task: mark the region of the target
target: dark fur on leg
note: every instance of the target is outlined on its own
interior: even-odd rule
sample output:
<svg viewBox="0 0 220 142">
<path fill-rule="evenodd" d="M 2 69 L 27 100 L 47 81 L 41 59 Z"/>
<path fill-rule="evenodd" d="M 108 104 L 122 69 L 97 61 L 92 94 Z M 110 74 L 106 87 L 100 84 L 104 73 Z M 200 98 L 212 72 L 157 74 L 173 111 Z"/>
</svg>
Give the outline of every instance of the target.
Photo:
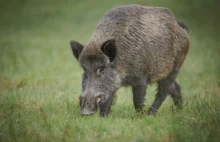
<svg viewBox="0 0 220 142">
<path fill-rule="evenodd" d="M 136 112 L 141 112 L 144 106 L 145 106 L 144 101 L 145 101 L 146 89 L 147 85 L 145 84 L 141 84 L 143 85 L 133 85 L 132 92 L 133 90 L 133 101 Z"/>
<path fill-rule="evenodd" d="M 182 104 L 182 98 L 180 85 L 176 82 L 172 83 L 172 84 L 169 89 L 169 93 L 171 96 L 173 100 L 175 106 L 178 106 L 176 107 L 181 108 Z"/>
<path fill-rule="evenodd" d="M 172 74 L 171 72 L 169 76 L 158 83 L 159 84 L 158 89 L 158 93 L 157 91 L 156 97 L 153 104 L 152 105 L 147 112 L 148 115 L 152 114 L 156 114 L 157 112 L 157 111 L 163 102 L 166 98 L 169 92 L 169 89 L 171 85 L 175 80 L 176 77 L 178 73 L 178 70 L 174 69 L 176 70 L 173 70 Z"/>
<path fill-rule="evenodd" d="M 113 97 L 112 95 L 110 99 L 109 97 L 109 100 L 105 103 L 100 105 L 100 116 L 102 117 L 106 117 L 109 113 L 110 112 L 112 103 L 114 99 L 114 94 Z"/>
</svg>

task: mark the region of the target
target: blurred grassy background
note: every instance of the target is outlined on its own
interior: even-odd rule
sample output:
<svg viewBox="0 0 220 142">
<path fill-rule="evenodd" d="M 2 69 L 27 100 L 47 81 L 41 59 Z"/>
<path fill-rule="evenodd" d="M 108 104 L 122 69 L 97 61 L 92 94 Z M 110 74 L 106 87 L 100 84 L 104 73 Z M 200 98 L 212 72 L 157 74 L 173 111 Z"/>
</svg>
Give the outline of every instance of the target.
<svg viewBox="0 0 220 142">
<path fill-rule="evenodd" d="M 220 12 L 217 1 L 185 0 L 134 0 L 118 1 L 114 0 L 110 1 L 105 0 L 83 1 L 68 0 L 64 1 L 54 0 L 1 0 L 0 3 L 0 141 L 148 141 L 220 141 L 220 106 L 219 102 L 220 90 L 220 57 L 220 40 L 219 31 L 220 20 L 219 18 Z M 188 56 L 177 79 L 181 85 L 184 101 L 184 105 L 183 110 L 177 111 L 172 108 L 172 100 L 168 97 L 159 111 L 157 117 L 147 116 L 135 113 L 132 102 L 132 96 L 130 88 L 123 88 L 118 91 L 118 99 L 116 104 L 112 108 L 113 111 L 107 119 L 99 118 L 98 114 L 91 117 L 81 117 L 79 114 L 79 108 L 77 99 L 81 90 L 81 76 L 82 72 L 77 62 L 72 55 L 69 45 L 69 41 L 73 39 L 85 44 L 90 37 L 101 16 L 111 8 L 119 5 L 130 4 L 135 4 L 158 6 L 167 7 L 172 10 L 178 20 L 184 21 L 190 27 L 191 47 Z M 146 100 L 146 110 L 153 101 L 155 92 L 155 85 L 148 88 Z"/>
</svg>

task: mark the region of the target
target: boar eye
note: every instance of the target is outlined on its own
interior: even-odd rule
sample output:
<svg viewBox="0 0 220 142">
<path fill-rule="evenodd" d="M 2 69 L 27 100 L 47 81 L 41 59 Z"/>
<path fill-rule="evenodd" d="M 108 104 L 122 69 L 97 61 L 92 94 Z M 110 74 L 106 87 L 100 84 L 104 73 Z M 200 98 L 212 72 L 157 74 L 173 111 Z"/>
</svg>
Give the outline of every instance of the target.
<svg viewBox="0 0 220 142">
<path fill-rule="evenodd" d="M 98 75 L 104 74 L 104 67 L 100 67 L 102 68 L 98 68 L 97 72 L 97 76 Z"/>
</svg>

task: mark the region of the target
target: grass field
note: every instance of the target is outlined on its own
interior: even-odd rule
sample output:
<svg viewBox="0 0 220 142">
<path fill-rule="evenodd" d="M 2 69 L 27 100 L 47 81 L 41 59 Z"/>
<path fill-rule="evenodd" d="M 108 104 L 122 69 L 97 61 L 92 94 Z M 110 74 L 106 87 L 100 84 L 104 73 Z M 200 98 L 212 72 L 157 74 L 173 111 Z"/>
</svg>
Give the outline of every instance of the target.
<svg viewBox="0 0 220 142">
<path fill-rule="evenodd" d="M 220 49 L 220 38 L 214 33 L 218 30 L 210 19 L 200 23 L 201 16 L 196 16 L 198 13 L 190 13 L 186 6 L 180 6 L 185 2 L 170 0 L 166 1 L 158 0 L 118 1 L 114 0 L 110 1 L 103 1 L 99 0 L 93 1 L 80 1 L 68 0 L 64 1 L 54 0 L 19 0 L 15 1 L 9 0 L 0 1 L 0 141 L 49 141 L 53 142 L 58 141 L 104 141 L 108 142 L 117 141 L 162 141 L 166 142 L 171 141 L 216 141 L 220 141 L 220 65 L 219 61 Z M 171 98 L 167 97 L 156 116 L 148 116 L 140 114 L 136 114 L 133 106 L 131 88 L 121 88 L 118 92 L 118 98 L 116 104 L 112 106 L 112 111 L 107 118 L 100 118 L 98 114 L 87 117 L 82 117 L 79 113 L 78 97 L 81 90 L 81 79 L 82 71 L 73 56 L 68 42 L 73 39 L 82 43 L 86 43 L 93 31 L 95 26 L 103 14 L 111 8 L 120 5 L 134 3 L 145 5 L 152 5 L 169 7 L 175 14 L 177 18 L 186 22 L 190 26 L 191 48 L 179 75 L 177 81 L 181 84 L 184 103 L 182 110 L 177 110 L 173 107 Z M 146 101 L 146 110 L 153 103 L 156 85 L 148 86 Z"/>
</svg>

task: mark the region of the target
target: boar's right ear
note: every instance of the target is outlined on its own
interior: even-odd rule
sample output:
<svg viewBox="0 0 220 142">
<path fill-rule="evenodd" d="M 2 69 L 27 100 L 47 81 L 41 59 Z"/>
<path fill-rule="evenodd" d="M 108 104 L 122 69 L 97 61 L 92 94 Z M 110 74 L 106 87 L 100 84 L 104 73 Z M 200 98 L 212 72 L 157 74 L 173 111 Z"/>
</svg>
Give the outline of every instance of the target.
<svg viewBox="0 0 220 142">
<path fill-rule="evenodd" d="M 101 49 L 103 53 L 107 55 L 111 63 L 115 58 L 116 56 L 116 44 L 114 39 L 109 39 L 111 40 L 108 40 L 102 44 Z"/>
<path fill-rule="evenodd" d="M 83 45 L 81 45 L 81 44 L 77 42 L 72 40 L 70 43 L 73 54 L 78 61 L 79 56 L 81 53 L 83 49 Z"/>
</svg>

